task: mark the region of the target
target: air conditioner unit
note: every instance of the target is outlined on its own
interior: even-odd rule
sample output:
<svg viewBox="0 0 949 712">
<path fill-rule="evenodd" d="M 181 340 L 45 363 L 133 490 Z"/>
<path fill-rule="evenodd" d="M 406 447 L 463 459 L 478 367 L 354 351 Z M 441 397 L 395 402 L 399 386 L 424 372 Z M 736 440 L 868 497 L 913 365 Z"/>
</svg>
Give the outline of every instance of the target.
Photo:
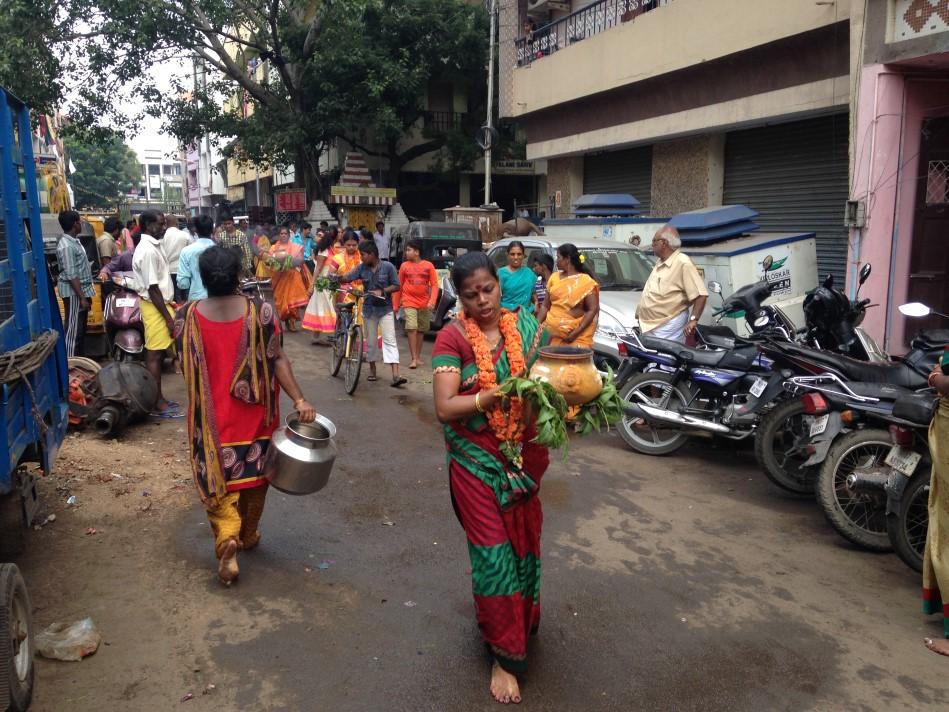
<svg viewBox="0 0 949 712">
<path fill-rule="evenodd" d="M 537 15 L 546 14 L 553 10 L 564 11 L 569 11 L 571 3 L 560 0 L 528 0 L 528 13 L 533 16 Z"/>
</svg>

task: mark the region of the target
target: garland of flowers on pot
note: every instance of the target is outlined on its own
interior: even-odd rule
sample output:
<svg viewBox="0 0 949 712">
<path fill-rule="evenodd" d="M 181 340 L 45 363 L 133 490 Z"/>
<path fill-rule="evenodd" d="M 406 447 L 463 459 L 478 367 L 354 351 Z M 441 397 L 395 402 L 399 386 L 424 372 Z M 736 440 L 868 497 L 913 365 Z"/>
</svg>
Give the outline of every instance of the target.
<svg viewBox="0 0 949 712">
<path fill-rule="evenodd" d="M 498 399 L 486 412 L 489 427 L 501 443 L 500 449 L 503 455 L 516 467 L 520 470 L 523 461 L 521 455 L 525 426 L 524 420 L 523 401 L 519 396 Z M 467 317 L 462 313 L 458 316 L 464 326 L 467 338 L 473 349 L 478 373 L 480 390 L 491 390 L 498 385 L 491 351 L 486 338 L 475 320 Z M 499 322 L 499 329 L 503 339 L 511 374 L 517 376 L 526 373 L 526 363 L 524 358 L 522 340 L 517 327 L 517 316 L 508 310 L 502 310 Z"/>
</svg>

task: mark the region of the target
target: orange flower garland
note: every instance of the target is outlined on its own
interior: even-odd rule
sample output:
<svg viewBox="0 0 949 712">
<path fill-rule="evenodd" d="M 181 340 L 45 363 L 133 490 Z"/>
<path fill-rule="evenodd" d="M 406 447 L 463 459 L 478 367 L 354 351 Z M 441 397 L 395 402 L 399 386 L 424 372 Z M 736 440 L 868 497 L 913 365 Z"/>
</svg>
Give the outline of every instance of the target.
<svg viewBox="0 0 949 712">
<path fill-rule="evenodd" d="M 523 420 L 523 402 L 519 397 L 513 396 L 504 401 L 499 400 L 486 412 L 489 425 L 502 444 L 502 451 L 515 466 L 520 467 L 520 445 L 523 441 L 525 426 Z M 492 355 L 485 336 L 474 319 L 467 318 L 462 313 L 459 318 L 464 326 L 467 338 L 474 352 L 481 390 L 488 390 L 498 386 Z M 526 364 L 523 352 L 523 343 L 517 327 L 517 316 L 508 310 L 502 310 L 499 325 L 512 376 L 519 376 L 526 372 Z"/>
</svg>

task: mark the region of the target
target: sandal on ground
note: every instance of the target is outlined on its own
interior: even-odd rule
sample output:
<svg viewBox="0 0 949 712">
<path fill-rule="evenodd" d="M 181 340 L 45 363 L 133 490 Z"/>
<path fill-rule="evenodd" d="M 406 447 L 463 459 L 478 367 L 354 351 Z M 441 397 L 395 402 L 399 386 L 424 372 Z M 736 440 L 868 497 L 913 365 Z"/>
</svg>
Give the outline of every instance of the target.
<svg viewBox="0 0 949 712">
<path fill-rule="evenodd" d="M 368 381 L 377 381 L 378 379 L 378 377 L 374 374 L 370 374 L 367 378 Z"/>
<path fill-rule="evenodd" d="M 172 419 L 183 418 L 185 414 L 179 409 L 170 407 L 162 411 L 152 411 L 149 413 L 149 417 L 164 419 Z"/>
<path fill-rule="evenodd" d="M 397 388 L 407 383 L 409 381 L 404 377 L 398 377 L 393 379 L 390 385 Z"/>
</svg>

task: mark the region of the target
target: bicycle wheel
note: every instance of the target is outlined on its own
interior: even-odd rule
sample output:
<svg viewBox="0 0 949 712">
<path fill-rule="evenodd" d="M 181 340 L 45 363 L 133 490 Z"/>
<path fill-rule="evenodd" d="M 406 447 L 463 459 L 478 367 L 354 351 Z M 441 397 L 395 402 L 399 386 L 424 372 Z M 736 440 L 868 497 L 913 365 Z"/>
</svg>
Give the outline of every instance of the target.
<svg viewBox="0 0 949 712">
<path fill-rule="evenodd" d="M 364 341 L 362 329 L 359 325 L 354 325 L 351 329 L 349 336 L 344 377 L 345 386 L 347 394 L 353 394 L 358 384 L 363 360 L 363 355 Z"/>
<path fill-rule="evenodd" d="M 334 333 L 333 351 L 331 367 L 331 376 L 337 376 L 344 358 L 348 336 L 348 321 L 344 312 L 340 312 L 337 320 L 336 329 Z"/>
</svg>

